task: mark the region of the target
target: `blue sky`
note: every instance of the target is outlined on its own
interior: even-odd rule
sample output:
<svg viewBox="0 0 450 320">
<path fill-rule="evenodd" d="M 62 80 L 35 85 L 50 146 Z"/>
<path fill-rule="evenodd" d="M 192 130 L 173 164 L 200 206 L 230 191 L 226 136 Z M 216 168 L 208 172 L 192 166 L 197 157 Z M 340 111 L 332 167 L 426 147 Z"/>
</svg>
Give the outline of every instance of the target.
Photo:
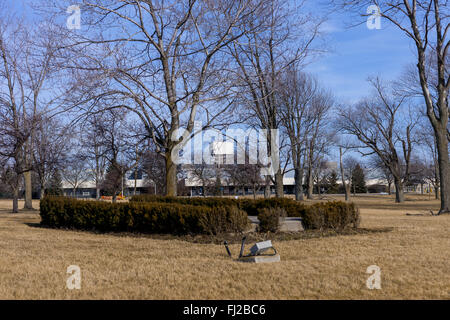
<svg viewBox="0 0 450 320">
<path fill-rule="evenodd" d="M 338 13 L 329 15 L 329 20 L 323 25 L 323 30 L 327 35 L 327 44 L 329 51 L 307 66 L 307 71 L 317 75 L 320 81 L 336 95 L 343 102 L 352 102 L 371 92 L 366 80 L 370 76 L 379 76 L 387 80 L 391 80 L 400 76 L 406 65 L 413 63 L 415 59 L 414 43 L 398 29 L 386 20 L 381 19 L 381 29 L 368 29 L 365 22 L 355 27 L 348 27 L 348 23 L 356 23 L 348 13 Z"/>
</svg>

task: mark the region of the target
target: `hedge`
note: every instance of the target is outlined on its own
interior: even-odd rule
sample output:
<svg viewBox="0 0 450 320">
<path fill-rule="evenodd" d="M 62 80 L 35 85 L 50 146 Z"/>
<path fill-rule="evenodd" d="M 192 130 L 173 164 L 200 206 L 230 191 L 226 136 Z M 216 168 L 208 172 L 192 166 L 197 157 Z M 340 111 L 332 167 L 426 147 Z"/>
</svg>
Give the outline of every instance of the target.
<svg viewBox="0 0 450 320">
<path fill-rule="evenodd" d="M 46 196 L 40 203 L 41 224 L 53 227 L 61 227 L 88 230 L 113 231 L 124 231 L 150 233 L 190 234 L 217 234 L 231 232 L 244 232 L 250 223 L 246 215 L 260 215 L 263 211 L 269 220 L 266 209 L 279 209 L 284 211 L 288 217 L 301 217 L 304 229 L 331 229 L 340 230 L 351 227 L 355 228 L 359 227 L 360 217 L 358 208 L 352 203 L 347 203 L 338 201 L 306 205 L 287 198 L 274 198 L 257 200 L 249 199 L 209 198 L 186 198 L 143 196 L 133 197 L 130 203 L 113 203 L 77 200 L 70 198 L 51 196 Z M 272 225 L 264 229 L 273 229 Z"/>
<path fill-rule="evenodd" d="M 64 197 L 46 196 L 40 203 L 41 224 L 50 227 L 60 227 L 87 230 L 112 231 L 123 231 L 149 233 L 192 234 L 218 234 L 228 232 L 243 232 L 248 227 L 249 221 L 246 213 L 235 206 L 212 207 L 187 205 L 172 203 L 153 202 L 149 203 L 113 203 L 77 200 Z"/>
<path fill-rule="evenodd" d="M 170 203 L 174 203 L 187 205 L 202 206 L 213 207 L 224 206 L 238 206 L 239 202 L 235 199 L 228 198 L 214 197 L 192 197 L 188 198 L 178 197 L 165 196 L 145 195 L 137 195 L 131 197 L 130 202 L 143 202 L 147 203 L 149 202 Z"/>
<path fill-rule="evenodd" d="M 259 225 L 259 231 L 262 232 L 277 232 L 280 226 L 279 222 L 281 217 L 282 218 L 286 217 L 286 211 L 283 209 L 277 207 L 275 208 L 266 208 L 260 209 L 260 211 L 258 215 Z"/>
<path fill-rule="evenodd" d="M 340 201 L 333 201 L 335 202 L 317 203 L 311 206 L 302 214 L 302 224 L 305 229 L 320 229 L 322 230 L 327 229 L 342 230 L 349 227 L 356 228 L 359 226 L 360 220 L 360 215 L 359 210 L 354 203 L 348 203 Z"/>
<path fill-rule="evenodd" d="M 249 199 L 238 199 L 214 197 L 194 197 L 188 198 L 147 195 L 132 196 L 130 201 L 134 203 L 140 203 L 163 202 L 167 203 L 209 207 L 236 206 L 241 210 L 245 211 L 248 215 L 257 216 L 261 213 L 263 209 L 278 208 L 283 209 L 288 217 L 301 217 L 304 229 L 331 229 L 340 230 L 351 227 L 356 228 L 359 226 L 360 216 L 358 208 L 352 203 L 337 201 L 309 205 L 287 198 Z"/>
<path fill-rule="evenodd" d="M 262 209 L 279 208 L 284 209 L 288 217 L 302 217 L 305 211 L 309 206 L 297 201 L 287 198 L 269 198 L 267 199 L 260 199 L 256 200 L 250 199 L 241 199 L 239 206 L 242 210 L 246 211 L 248 215 L 258 215 Z"/>
<path fill-rule="evenodd" d="M 192 197 L 188 198 L 150 195 L 138 195 L 131 197 L 130 202 L 154 202 L 175 203 L 188 205 L 212 207 L 229 206 L 236 206 L 240 209 L 245 211 L 248 215 L 257 216 L 260 210 L 264 208 L 273 208 L 278 207 L 284 209 L 289 217 L 301 217 L 302 213 L 308 206 L 288 198 L 279 198 L 257 199 L 258 200 L 250 199 L 237 199 L 217 197 Z"/>
</svg>

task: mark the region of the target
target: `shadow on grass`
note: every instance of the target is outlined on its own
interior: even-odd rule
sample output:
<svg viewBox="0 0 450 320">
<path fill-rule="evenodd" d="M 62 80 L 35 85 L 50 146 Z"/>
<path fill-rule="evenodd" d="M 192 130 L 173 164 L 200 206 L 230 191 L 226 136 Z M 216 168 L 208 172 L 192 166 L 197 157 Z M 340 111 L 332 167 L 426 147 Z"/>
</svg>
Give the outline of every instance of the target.
<svg viewBox="0 0 450 320">
<path fill-rule="evenodd" d="M 53 228 L 49 228 L 51 227 L 44 226 L 39 223 L 33 223 L 25 222 L 24 224 L 30 227 L 37 228 L 51 229 L 55 229 Z"/>
<path fill-rule="evenodd" d="M 205 244 L 222 244 L 225 240 L 230 244 L 240 243 L 244 234 L 242 233 L 211 235 L 204 234 L 200 235 L 189 234 L 185 235 L 159 234 L 152 234 L 133 232 L 104 232 L 97 230 L 82 230 L 66 228 L 55 228 L 43 225 L 39 223 L 27 223 L 24 225 L 34 228 L 48 229 L 83 233 L 108 235 L 118 237 L 127 237 L 144 238 L 160 240 L 175 240 L 184 241 L 192 243 Z M 383 228 L 351 228 L 339 231 L 333 230 L 311 230 L 296 232 L 259 233 L 255 232 L 245 233 L 247 240 L 255 242 L 267 240 L 284 241 L 311 239 L 330 237 L 341 236 L 364 235 L 390 232 L 395 229 L 391 227 Z"/>
</svg>

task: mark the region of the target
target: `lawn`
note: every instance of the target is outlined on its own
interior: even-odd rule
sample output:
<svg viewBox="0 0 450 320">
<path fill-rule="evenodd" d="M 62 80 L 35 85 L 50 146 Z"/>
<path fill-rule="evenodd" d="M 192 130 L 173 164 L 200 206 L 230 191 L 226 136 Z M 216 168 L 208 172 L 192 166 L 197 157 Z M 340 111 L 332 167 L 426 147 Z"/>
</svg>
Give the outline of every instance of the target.
<svg viewBox="0 0 450 320">
<path fill-rule="evenodd" d="M 400 205 L 395 204 L 392 196 L 377 196 L 358 196 L 353 200 L 360 206 L 362 218 L 361 228 L 392 228 L 391 232 L 360 234 L 273 242 L 281 256 L 281 262 L 274 264 L 245 264 L 231 261 L 222 245 L 214 244 L 202 244 L 170 239 L 163 239 L 125 234 L 105 234 L 47 229 L 39 227 L 40 218 L 37 210 L 10 214 L 11 201 L 0 200 L 0 299 L 450 299 L 450 216 L 410 216 L 405 213 L 429 213 L 429 209 L 437 212 L 440 203 L 425 196 L 407 196 L 407 201 Z M 81 268 L 82 280 L 80 291 L 66 289 L 67 269 L 68 265 L 77 265 Z M 366 286 L 366 270 L 371 264 L 381 267 L 381 290 L 369 290 Z M 232 244 L 231 249 L 235 256 L 239 250 L 239 244 Z"/>
</svg>

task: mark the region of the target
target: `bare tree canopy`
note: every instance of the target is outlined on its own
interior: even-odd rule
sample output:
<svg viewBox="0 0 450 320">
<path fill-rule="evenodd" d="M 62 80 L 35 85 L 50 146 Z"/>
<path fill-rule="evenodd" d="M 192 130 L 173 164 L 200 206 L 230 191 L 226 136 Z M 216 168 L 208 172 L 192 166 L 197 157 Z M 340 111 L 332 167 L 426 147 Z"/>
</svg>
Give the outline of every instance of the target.
<svg viewBox="0 0 450 320">
<path fill-rule="evenodd" d="M 231 42 L 228 47 L 238 67 L 236 71 L 236 81 L 240 84 L 242 93 L 240 102 L 249 110 L 257 126 L 264 129 L 280 129 L 282 125 L 279 113 L 279 107 L 282 102 L 278 101 L 278 93 L 286 83 L 282 81 L 283 74 L 289 70 L 293 70 L 306 62 L 309 57 L 317 54 L 320 50 L 316 42 L 320 35 L 320 27 L 324 20 L 307 14 L 301 13 L 303 6 L 282 1 L 269 1 L 268 8 L 262 14 L 254 12 L 251 20 L 247 26 L 247 31 L 241 39 Z M 283 171 L 281 167 L 276 169 L 274 180 L 277 197 L 283 196 Z M 267 138 L 268 153 L 275 152 L 281 147 L 275 145 L 271 136 Z M 265 27 L 262 31 L 251 27 L 258 23 Z M 266 197 L 269 184 L 267 179 L 266 188 Z"/>
<path fill-rule="evenodd" d="M 316 79 L 310 75 L 301 72 L 295 67 L 291 67 L 286 70 L 283 77 L 280 81 L 280 88 L 277 93 L 277 99 L 279 99 L 279 111 L 281 122 L 289 139 L 290 150 L 295 181 L 295 192 L 296 200 L 303 200 L 303 187 L 304 169 L 308 170 L 306 175 L 307 181 L 308 197 L 312 198 L 313 181 L 312 177 L 316 164 L 320 163 L 319 157 L 323 157 L 329 147 L 333 141 L 330 134 L 330 127 L 326 125 L 329 113 L 334 103 L 333 98 L 330 93 L 321 87 Z"/>
<path fill-rule="evenodd" d="M 425 103 L 427 116 L 433 128 L 438 150 L 439 171 L 441 183 L 441 204 L 440 213 L 450 213 L 450 184 L 449 141 L 449 112 L 448 97 L 450 86 L 450 73 L 448 69 L 450 44 L 450 18 L 448 1 L 430 0 L 425 1 L 409 0 L 386 1 L 370 0 L 361 1 L 357 0 L 351 1 L 341 1 L 337 0 L 332 2 L 355 11 L 363 12 L 371 4 L 378 6 L 380 10 L 380 16 L 386 19 L 406 34 L 412 41 L 416 48 L 416 56 L 417 60 L 416 69 L 422 95 Z"/>
<path fill-rule="evenodd" d="M 89 32 L 82 35 L 73 34 L 66 42 L 65 49 L 69 52 L 77 52 L 77 58 L 72 61 L 71 68 L 75 69 L 93 82 L 96 86 L 89 85 L 84 87 L 80 94 L 83 98 L 97 100 L 96 106 L 106 105 L 110 108 L 124 108 L 130 110 L 145 126 L 148 136 L 157 146 L 157 151 L 164 155 L 166 162 L 167 195 L 176 195 L 176 167 L 172 153 L 182 140 L 176 136 L 183 125 L 188 135 L 192 133 L 198 110 L 202 110 L 202 120 L 208 125 L 230 106 L 230 87 L 225 71 L 228 62 L 222 50 L 226 45 L 240 38 L 245 31 L 242 26 L 248 23 L 250 15 L 260 12 L 264 4 L 260 1 L 136 1 L 129 2 L 115 1 L 92 1 L 84 0 L 82 6 L 86 23 L 89 27 Z M 69 3 L 59 1 L 54 3 L 55 7 L 62 8 Z"/>
<path fill-rule="evenodd" d="M 404 200 L 403 194 L 426 182 L 440 193 L 441 213 L 449 212 L 449 118 L 448 99 L 449 81 L 449 14 L 447 1 L 369 1 L 328 1 L 336 10 L 336 5 L 365 19 L 369 5 L 379 6 L 381 17 L 399 30 L 397 38 L 406 35 L 414 46 L 415 64 L 409 60 L 401 77 L 390 76 L 389 81 L 370 78 L 372 93 L 356 88 L 346 103 L 340 95 L 348 91 L 330 90 L 345 83 L 332 75 L 335 64 L 350 62 L 342 55 L 330 65 L 328 60 L 321 66 L 308 64 L 325 55 L 333 55 L 332 45 L 323 41 L 334 20 L 326 22 L 327 11 L 312 1 L 248 0 L 81 0 L 77 5 L 68 0 L 37 0 L 20 6 L 18 20 L 8 4 L 0 4 L 0 156 L 2 189 L 13 198 L 13 211 L 18 212 L 18 198 L 24 195 L 25 208 L 32 208 L 32 194 L 62 185 L 64 193 L 99 198 L 106 192 L 115 200 L 121 190 L 128 194 L 143 192 L 149 187 L 149 192 L 173 196 L 193 194 L 196 187 L 186 177 L 196 176 L 205 190 L 203 195 L 223 195 L 252 190 L 254 198 L 260 192 L 267 196 L 285 197 L 285 193 L 294 193 L 297 201 L 316 198 L 315 194 L 343 190 L 337 186 L 339 162 L 345 199 L 350 201 L 351 191 L 365 190 L 362 182 L 365 168 L 353 169 L 368 155 L 373 177 L 395 185 L 397 203 Z M 223 140 L 233 146 L 223 156 L 237 155 L 234 164 L 211 166 L 212 152 L 207 148 Z M 256 144 L 243 157 L 242 145 Z M 338 41 L 346 30 L 334 31 Z M 33 8 L 29 17 L 24 11 Z M 387 79 L 389 72 L 379 75 Z"/>
<path fill-rule="evenodd" d="M 392 89 L 389 89 L 379 78 L 370 80 L 374 90 L 374 96 L 366 99 L 348 108 L 341 110 L 339 116 L 339 125 L 345 133 L 350 134 L 356 137 L 360 144 L 361 153 L 366 156 L 376 154 L 393 175 L 396 188 L 396 202 L 404 202 L 403 188 L 404 184 L 408 180 L 410 172 L 410 163 L 414 141 L 413 137 L 416 120 L 411 114 L 402 114 L 405 104 L 405 97 L 392 94 Z"/>
</svg>

